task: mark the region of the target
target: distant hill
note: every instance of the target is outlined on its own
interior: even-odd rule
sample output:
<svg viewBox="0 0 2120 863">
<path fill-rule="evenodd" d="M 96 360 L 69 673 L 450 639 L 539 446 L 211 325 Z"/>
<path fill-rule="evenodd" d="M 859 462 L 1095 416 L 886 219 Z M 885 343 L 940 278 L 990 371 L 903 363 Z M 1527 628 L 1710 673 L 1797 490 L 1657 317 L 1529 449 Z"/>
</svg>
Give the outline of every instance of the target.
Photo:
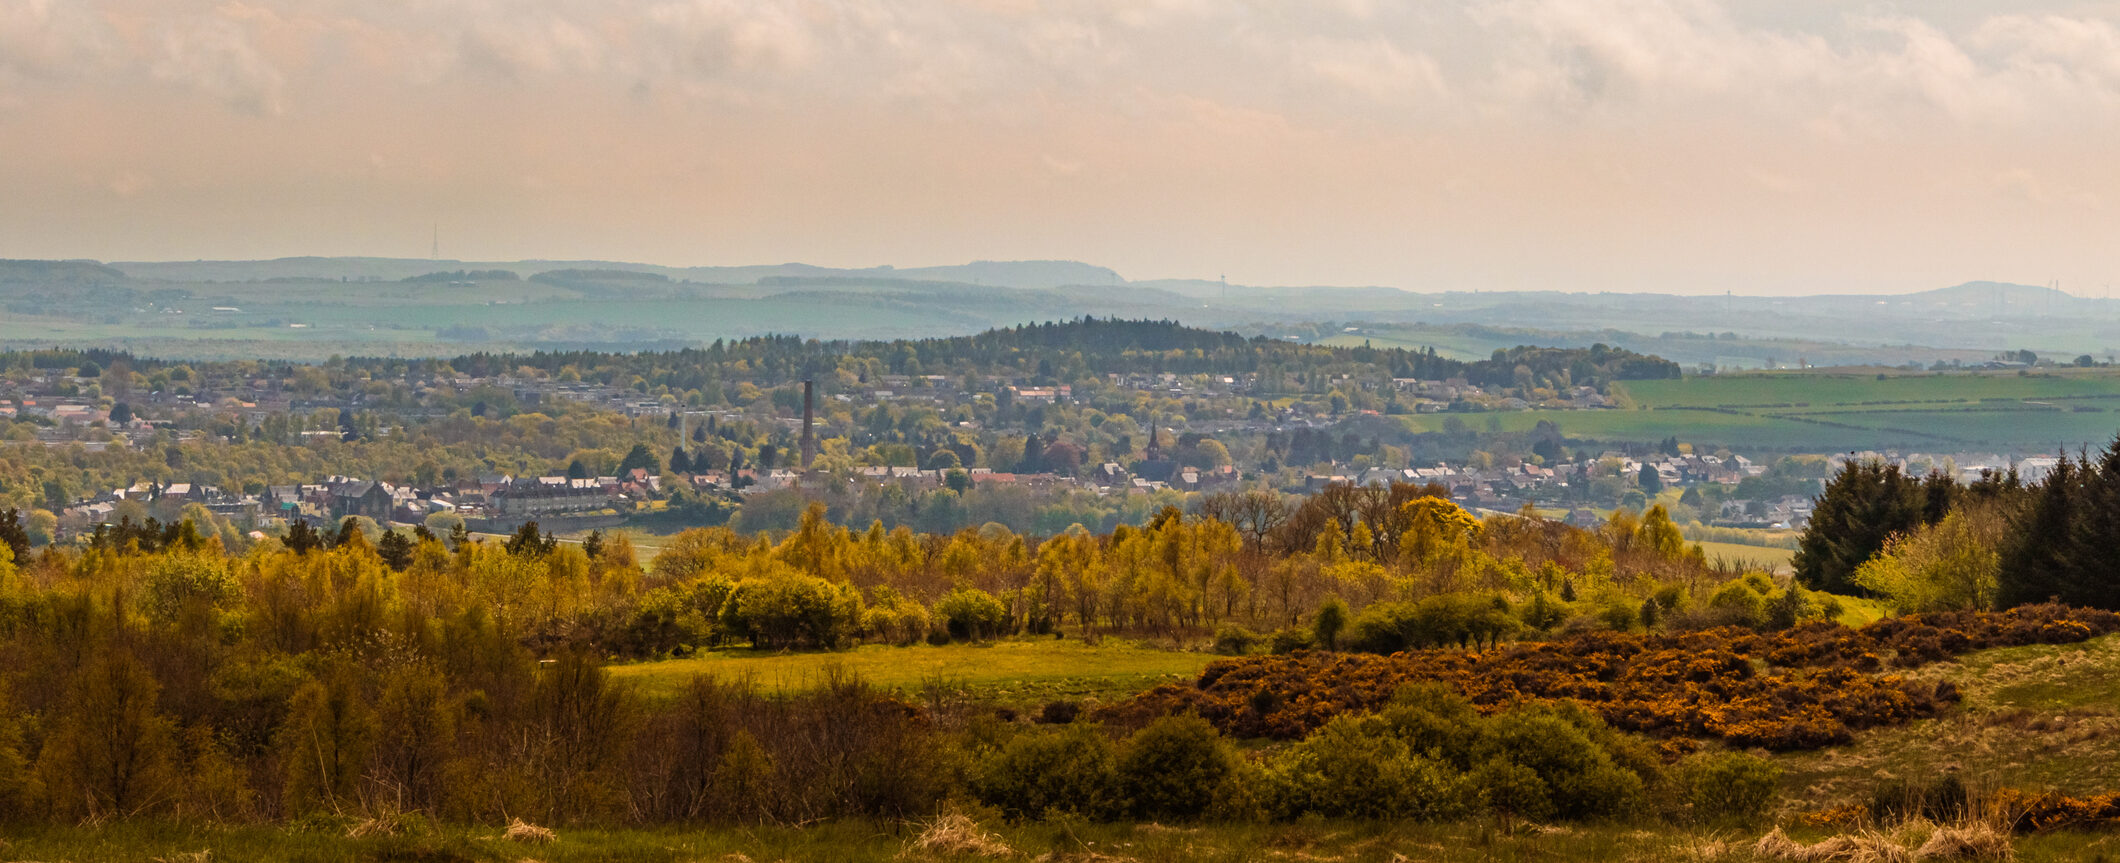
<svg viewBox="0 0 2120 863">
<path fill-rule="evenodd" d="M 356 257 L 294 257 L 260 261 L 0 261 L 0 308 L 15 317 L 0 321 L 0 344 L 146 345 L 170 355 L 211 342 L 217 353 L 295 355 L 346 353 L 377 343 L 407 354 L 432 354 L 441 343 L 480 342 L 496 348 L 568 344 L 626 351 L 651 342 L 683 344 L 775 332 L 827 339 L 969 335 L 994 327 L 1094 316 L 1177 321 L 1187 325 L 1343 343 L 1362 336 L 1473 360 L 1515 344 L 1454 327 L 1467 326 L 1545 334 L 1533 343 L 1549 345 L 1627 344 L 1704 365 L 1759 365 L 1846 361 L 1897 364 L 1983 357 L 2024 348 L 2048 355 L 2120 355 L 2120 303 L 2007 282 L 1973 282 L 1906 295 L 1735 296 L 1545 291 L 1411 291 L 1379 286 L 1254 286 L 1195 279 L 1128 280 L 1111 268 L 1075 261 L 980 261 L 942 266 L 838 268 L 799 263 L 687 267 L 595 260 L 475 261 Z"/>
<path fill-rule="evenodd" d="M 799 263 L 728 267 L 674 267 L 623 262 L 584 260 L 532 260 L 505 262 L 349 257 L 297 257 L 254 261 L 116 262 L 107 266 L 111 271 L 144 280 L 180 282 L 251 282 L 296 279 L 364 281 L 375 280 L 395 281 L 436 272 L 464 270 L 506 270 L 525 278 L 552 271 L 630 272 L 660 275 L 672 280 L 717 284 L 756 284 L 769 279 L 815 279 L 828 278 L 959 283 L 976 286 L 1036 289 L 1083 285 L 1122 285 L 1126 281 L 1109 268 L 1071 261 L 976 261 L 969 264 L 898 269 L 889 266 L 853 269 L 822 267 Z"/>
<path fill-rule="evenodd" d="M 93 261 L 68 260 L 64 261 L 17 260 L 0 260 L 0 283 L 37 284 L 70 283 L 112 283 L 125 281 L 128 277 L 122 271 Z"/>
</svg>

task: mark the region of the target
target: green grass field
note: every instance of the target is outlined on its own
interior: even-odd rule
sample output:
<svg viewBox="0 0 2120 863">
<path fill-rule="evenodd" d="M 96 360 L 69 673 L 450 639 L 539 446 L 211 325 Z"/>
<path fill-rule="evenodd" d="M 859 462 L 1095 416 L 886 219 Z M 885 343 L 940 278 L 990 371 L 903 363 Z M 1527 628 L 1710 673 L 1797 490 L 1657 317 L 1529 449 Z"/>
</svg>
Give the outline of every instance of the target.
<svg viewBox="0 0 2120 863">
<path fill-rule="evenodd" d="M 1828 372 L 1768 372 L 1614 384 L 1635 408 L 1588 411 L 1537 410 L 1469 415 L 1424 414 L 1404 418 L 1412 432 L 1441 432 L 1451 416 L 1481 429 L 1491 422 L 1506 431 L 1528 431 L 1544 420 L 1553 422 L 1569 437 L 1600 441 L 1651 441 L 1675 434 L 1683 441 L 1744 451 L 1834 452 L 1896 448 L 1926 451 L 2003 450 L 2025 453 L 2104 446 L 2120 428 L 2120 372 L 2113 369 L 2062 369 L 2021 376 L 2011 373 L 1895 374 Z"/>
<path fill-rule="evenodd" d="M 878 686 L 915 694 L 932 685 L 999 703 L 1030 707 L 1061 699 L 1115 700 L 1164 682 L 1188 681 L 1216 657 L 1212 654 L 1164 649 L 1134 641 L 1111 638 L 1094 645 L 1073 637 L 1062 639 L 1026 637 L 983 644 L 918 645 L 906 647 L 867 645 L 831 653 L 769 653 L 740 648 L 714 651 L 690 658 L 611 666 L 611 672 L 620 680 L 633 681 L 651 696 L 672 692 L 694 676 L 704 674 L 728 681 L 748 677 L 768 692 L 814 686 L 832 665 Z"/>
<path fill-rule="evenodd" d="M 1725 560 L 1775 573 L 1784 573 L 1790 571 L 1790 562 L 1795 552 L 1789 549 L 1722 542 L 1698 542 L 1709 561 Z"/>
</svg>

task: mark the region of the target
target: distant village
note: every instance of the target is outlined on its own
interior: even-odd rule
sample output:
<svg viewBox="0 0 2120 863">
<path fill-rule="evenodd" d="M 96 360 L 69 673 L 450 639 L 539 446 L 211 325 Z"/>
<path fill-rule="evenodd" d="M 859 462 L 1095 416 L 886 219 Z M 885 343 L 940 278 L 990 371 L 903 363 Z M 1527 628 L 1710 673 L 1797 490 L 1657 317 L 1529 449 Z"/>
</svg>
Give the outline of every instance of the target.
<svg viewBox="0 0 2120 863">
<path fill-rule="evenodd" d="M 792 465 L 658 473 L 638 468 L 616 476 L 516 476 L 494 473 L 423 485 L 395 484 L 371 477 L 320 476 L 312 483 L 237 491 L 190 483 L 141 483 L 87 493 L 57 514 L 64 534 L 127 518 L 172 519 L 194 504 L 243 529 L 264 530 L 298 519 L 322 524 L 357 515 L 380 522 L 421 523 L 444 513 L 481 528 L 502 530 L 526 520 L 616 524 L 673 494 L 672 481 L 689 493 L 740 500 L 749 496 L 836 482 L 928 490 L 952 485 L 1116 494 L 1231 490 L 1260 485 L 1264 475 L 1227 464 L 1205 469 L 1160 461 L 1152 438 L 1146 466 L 1106 461 L 1068 472 L 1015 473 L 983 467 L 948 469 L 864 466 L 830 477 Z M 1745 456 L 1683 453 L 1642 456 L 1614 451 L 1546 464 L 1517 459 L 1507 466 L 1437 463 L 1419 467 L 1375 467 L 1274 477 L 1281 492 L 1313 492 L 1329 484 L 1438 483 L 1467 508 L 1510 513 L 1530 506 L 1583 526 L 1603 521 L 1610 504 L 1594 506 L 1579 490 L 1600 477 L 1616 479 L 1647 501 L 1662 490 L 1715 492 L 1685 497 L 1703 525 L 1799 529 L 1807 523 L 1818 482 L 1769 497 L 1736 497 L 1736 488 L 1768 467 Z M 148 419 L 199 410 L 238 415 L 250 424 L 324 408 L 352 411 L 368 408 L 361 398 L 289 392 L 274 378 L 199 383 L 181 394 L 168 390 L 124 393 L 126 410 L 109 407 L 113 393 L 78 394 L 91 380 L 53 371 L 19 381 L 0 403 L 0 418 L 32 419 L 36 441 L 47 446 L 132 447 L 158 438 L 183 442 L 208 433 Z M 686 419 L 750 419 L 786 426 L 799 422 L 787 416 L 753 416 L 741 408 L 693 410 L 610 385 L 501 374 L 493 376 L 439 375 L 404 381 L 418 390 L 457 393 L 502 389 L 526 407 L 564 402 L 636 417 L 679 415 Z M 1020 404 L 1062 404 L 1076 398 L 1070 385 L 1038 386 L 1019 379 L 884 374 L 864 382 L 864 388 L 825 397 L 842 406 L 921 403 L 946 406 L 993 398 Z M 1577 387 L 1537 402 L 1489 392 L 1460 380 L 1391 379 L 1395 406 L 1416 413 L 1613 408 L 1609 399 L 1592 387 Z M 1830 459 L 1869 458 L 1896 463 L 1918 473 L 1944 469 L 1969 482 L 1985 471 L 2016 470 L 2029 481 L 2052 467 L 2054 458 L 2013 459 L 2002 454 L 1855 453 Z M 1257 385 L 1257 375 L 1159 374 L 1107 375 L 1109 386 L 1166 398 L 1242 397 Z M 1289 407 L 1261 416 L 1198 419 L 1169 431 L 1210 434 L 1332 427 L 1338 419 Z M 340 429 L 320 428 L 297 431 L 302 438 L 338 439 Z M 411 420 L 439 410 L 391 407 L 391 413 Z"/>
</svg>

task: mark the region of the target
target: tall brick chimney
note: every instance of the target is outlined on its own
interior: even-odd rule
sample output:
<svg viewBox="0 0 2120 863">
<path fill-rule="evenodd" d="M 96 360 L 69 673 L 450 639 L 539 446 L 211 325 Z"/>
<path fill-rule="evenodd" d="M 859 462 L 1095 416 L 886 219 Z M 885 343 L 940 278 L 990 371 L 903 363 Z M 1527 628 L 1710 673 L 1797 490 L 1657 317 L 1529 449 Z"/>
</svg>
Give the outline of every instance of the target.
<svg viewBox="0 0 2120 863">
<path fill-rule="evenodd" d="M 814 434 L 814 382 L 806 378 L 803 382 L 803 421 L 800 446 L 801 450 L 800 456 L 802 469 L 806 472 L 811 469 L 816 453 L 816 442 Z"/>
</svg>

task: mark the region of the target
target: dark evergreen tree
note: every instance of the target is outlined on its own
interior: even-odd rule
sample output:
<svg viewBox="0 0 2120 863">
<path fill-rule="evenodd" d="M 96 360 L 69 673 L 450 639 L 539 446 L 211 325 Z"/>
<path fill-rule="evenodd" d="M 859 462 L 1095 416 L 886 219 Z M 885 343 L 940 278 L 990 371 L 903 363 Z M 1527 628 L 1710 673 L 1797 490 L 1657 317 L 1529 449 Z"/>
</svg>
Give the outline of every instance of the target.
<svg viewBox="0 0 2120 863">
<path fill-rule="evenodd" d="M 604 544 L 604 533 L 600 530 L 592 530 L 583 540 L 581 544 L 584 552 L 592 560 L 600 557 L 602 553 Z"/>
<path fill-rule="evenodd" d="M 2028 498 L 2011 519 L 2010 535 L 2000 551 L 2001 563 L 1998 579 L 1998 601 L 2005 606 L 2048 601 L 2069 595 L 2076 575 L 2070 571 L 2075 556 L 2071 547 L 2075 506 L 2080 493 L 2080 475 L 2075 462 L 2064 456 L 2053 470 L 2031 490 Z"/>
<path fill-rule="evenodd" d="M 1896 466 L 1874 461 L 1848 462 L 1828 484 L 1816 502 L 1793 562 L 1796 579 L 1808 588 L 1846 594 L 1868 595 L 1851 580 L 1855 569 L 1879 551 L 1890 537 L 1923 525 L 1927 502 L 1922 483 L 1907 476 Z"/>
<path fill-rule="evenodd" d="M 690 474 L 693 470 L 692 460 L 683 447 L 679 445 L 674 447 L 668 462 L 669 471 L 674 474 Z"/>
<path fill-rule="evenodd" d="M 566 470 L 566 476 L 570 479 L 586 479 L 591 477 L 591 474 L 584 462 L 577 458 L 572 460 L 569 464 Z"/>
<path fill-rule="evenodd" d="M 1637 485 L 1644 495 L 1652 497 L 1662 492 L 1663 486 L 1659 472 L 1650 464 L 1644 463 L 1638 472 Z"/>
<path fill-rule="evenodd" d="M 320 547 L 323 542 L 314 529 L 303 519 L 298 517 L 289 522 L 285 545 L 297 554 L 305 554 Z"/>
<path fill-rule="evenodd" d="M 366 545 L 366 540 L 356 517 L 350 516 L 342 519 L 336 535 L 331 543 L 335 547 L 346 546 L 350 544 Z"/>
<path fill-rule="evenodd" d="M 652 454 L 647 448 L 645 444 L 635 444 L 621 461 L 617 469 L 620 476 L 624 476 L 637 468 L 645 469 L 650 474 L 660 474 L 660 467 Z"/>
<path fill-rule="evenodd" d="M 377 553 L 384 563 L 394 570 L 403 571 L 411 562 L 414 547 L 412 541 L 399 531 L 387 529 L 377 543 Z"/>
<path fill-rule="evenodd" d="M 506 551 L 512 555 L 525 556 L 541 556 L 555 550 L 558 542 L 548 533 L 541 533 L 539 523 L 533 520 L 524 522 L 504 544 Z"/>
</svg>

